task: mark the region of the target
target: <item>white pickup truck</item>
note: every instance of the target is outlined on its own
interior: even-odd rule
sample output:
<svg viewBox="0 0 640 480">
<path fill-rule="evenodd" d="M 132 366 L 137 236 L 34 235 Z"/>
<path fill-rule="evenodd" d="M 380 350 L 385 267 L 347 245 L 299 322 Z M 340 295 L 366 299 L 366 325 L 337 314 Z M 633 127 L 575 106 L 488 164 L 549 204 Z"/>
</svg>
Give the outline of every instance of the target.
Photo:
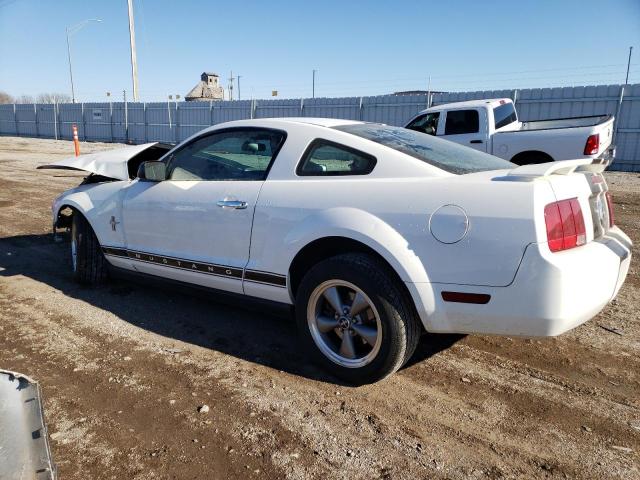
<svg viewBox="0 0 640 480">
<path fill-rule="evenodd" d="M 523 122 L 519 121 L 515 106 L 509 98 L 497 99 L 477 100 L 439 105 L 422 111 L 408 122 L 404 127 L 417 131 L 437 136 L 508 160 L 518 165 L 535 164 L 561 160 L 585 158 L 601 159 L 603 163 L 611 163 L 615 154 L 615 148 L 612 144 L 614 116 L 604 115 Z"/>
</svg>

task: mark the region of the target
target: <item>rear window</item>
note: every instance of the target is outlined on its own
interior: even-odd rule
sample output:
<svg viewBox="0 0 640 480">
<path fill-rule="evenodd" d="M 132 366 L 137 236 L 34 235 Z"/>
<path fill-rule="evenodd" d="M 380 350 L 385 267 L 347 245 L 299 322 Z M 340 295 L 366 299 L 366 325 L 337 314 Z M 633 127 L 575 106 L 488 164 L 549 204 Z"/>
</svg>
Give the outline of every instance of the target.
<svg viewBox="0 0 640 480">
<path fill-rule="evenodd" d="M 498 129 L 511 123 L 517 121 L 517 117 L 515 109 L 512 103 L 506 103 L 493 109 L 494 119 L 495 125 L 495 129 Z"/>
<path fill-rule="evenodd" d="M 403 128 L 371 123 L 362 123 L 332 127 L 335 129 L 358 136 L 401 152 L 448 172 L 456 174 L 463 174 L 484 171 L 516 168 L 514 164 L 500 158 L 426 134 Z"/>
<path fill-rule="evenodd" d="M 297 174 L 301 176 L 328 176 L 351 175 L 367 175 L 372 171 L 376 163 L 375 157 L 343 145 L 321 139 L 315 139 L 307 149 L 297 169 Z"/>
<path fill-rule="evenodd" d="M 447 111 L 446 115 L 445 130 L 445 135 L 453 135 L 460 134 L 477 133 L 479 130 L 479 115 L 477 110 L 454 110 L 452 111 Z"/>
</svg>

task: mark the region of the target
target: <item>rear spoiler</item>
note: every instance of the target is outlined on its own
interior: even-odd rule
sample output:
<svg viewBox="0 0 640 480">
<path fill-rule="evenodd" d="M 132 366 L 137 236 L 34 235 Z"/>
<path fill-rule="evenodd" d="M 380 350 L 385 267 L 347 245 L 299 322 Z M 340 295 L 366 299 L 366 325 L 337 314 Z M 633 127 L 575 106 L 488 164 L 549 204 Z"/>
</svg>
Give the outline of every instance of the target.
<svg viewBox="0 0 640 480">
<path fill-rule="evenodd" d="M 568 175 L 575 172 L 579 173 L 582 172 L 601 173 L 606 167 L 608 162 L 597 159 L 586 158 L 580 159 L 557 161 L 545 163 L 525 165 L 518 167 L 510 171 L 506 176 L 511 178 L 504 178 L 504 180 L 517 179 L 515 178 L 530 179 L 555 175 Z"/>
</svg>

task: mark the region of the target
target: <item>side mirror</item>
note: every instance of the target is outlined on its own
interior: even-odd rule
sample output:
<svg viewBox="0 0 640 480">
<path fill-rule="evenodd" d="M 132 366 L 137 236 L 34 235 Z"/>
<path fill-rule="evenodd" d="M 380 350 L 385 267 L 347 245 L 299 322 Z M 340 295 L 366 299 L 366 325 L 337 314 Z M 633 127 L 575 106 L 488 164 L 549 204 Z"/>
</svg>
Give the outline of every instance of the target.
<svg viewBox="0 0 640 480">
<path fill-rule="evenodd" d="M 158 182 L 166 180 L 166 163 L 159 161 L 146 161 L 141 163 L 138 169 L 137 178 L 144 181 Z"/>
</svg>

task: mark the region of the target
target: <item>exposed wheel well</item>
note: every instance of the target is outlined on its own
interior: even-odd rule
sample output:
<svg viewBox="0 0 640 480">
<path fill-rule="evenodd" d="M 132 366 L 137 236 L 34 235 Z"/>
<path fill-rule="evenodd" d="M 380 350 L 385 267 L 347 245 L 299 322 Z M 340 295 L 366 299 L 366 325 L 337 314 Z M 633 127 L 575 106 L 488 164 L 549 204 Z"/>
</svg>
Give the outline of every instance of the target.
<svg viewBox="0 0 640 480">
<path fill-rule="evenodd" d="M 356 252 L 368 254 L 380 261 L 385 268 L 388 274 L 395 280 L 406 295 L 407 300 L 414 306 L 412 298 L 405 284 L 392 266 L 377 252 L 372 248 L 358 241 L 345 237 L 326 237 L 313 241 L 300 250 L 293 260 L 289 270 L 289 276 L 291 292 L 295 298 L 299 286 L 306 272 L 314 265 L 323 260 L 344 253 Z"/>
<path fill-rule="evenodd" d="M 54 228 L 71 228 L 73 215 L 79 212 L 75 208 L 69 205 L 63 205 L 59 210 L 54 224 Z"/>
<path fill-rule="evenodd" d="M 544 152 L 540 151 L 524 151 L 526 152 L 521 152 L 515 155 L 510 161 L 516 165 L 520 165 L 537 164 L 551 162 L 555 160 L 548 154 Z"/>
</svg>

